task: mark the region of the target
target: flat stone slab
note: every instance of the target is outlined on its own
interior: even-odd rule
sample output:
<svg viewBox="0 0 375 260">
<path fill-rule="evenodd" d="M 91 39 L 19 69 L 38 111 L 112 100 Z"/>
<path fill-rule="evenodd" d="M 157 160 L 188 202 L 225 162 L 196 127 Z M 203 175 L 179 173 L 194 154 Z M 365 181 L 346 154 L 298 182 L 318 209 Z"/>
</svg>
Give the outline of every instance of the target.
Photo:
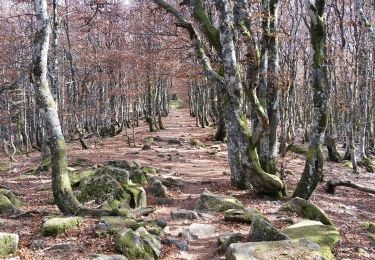
<svg viewBox="0 0 375 260">
<path fill-rule="evenodd" d="M 212 225 L 208 224 L 204 224 L 194 223 L 189 226 L 189 232 L 193 235 L 197 236 L 199 238 L 210 236 L 216 233 L 216 227 Z"/>
</svg>

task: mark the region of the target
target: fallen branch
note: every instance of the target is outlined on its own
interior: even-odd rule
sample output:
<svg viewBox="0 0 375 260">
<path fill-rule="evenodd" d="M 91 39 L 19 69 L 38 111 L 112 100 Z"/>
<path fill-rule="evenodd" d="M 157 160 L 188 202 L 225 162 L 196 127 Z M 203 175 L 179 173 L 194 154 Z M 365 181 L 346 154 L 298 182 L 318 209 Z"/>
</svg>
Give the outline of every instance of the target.
<svg viewBox="0 0 375 260">
<path fill-rule="evenodd" d="M 367 192 L 373 194 L 375 194 L 375 189 L 373 188 L 366 187 L 355 183 L 349 180 L 341 180 L 333 178 L 334 179 L 330 179 L 327 183 L 327 189 L 326 189 L 328 193 L 333 194 L 335 193 L 335 189 L 337 186 L 341 186 L 353 188 L 362 191 Z"/>
</svg>

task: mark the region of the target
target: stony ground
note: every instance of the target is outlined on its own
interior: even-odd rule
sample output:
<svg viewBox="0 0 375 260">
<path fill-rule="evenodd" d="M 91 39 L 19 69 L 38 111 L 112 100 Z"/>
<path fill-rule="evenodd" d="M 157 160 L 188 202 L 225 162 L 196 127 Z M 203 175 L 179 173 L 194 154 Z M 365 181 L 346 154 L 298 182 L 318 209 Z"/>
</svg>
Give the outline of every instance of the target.
<svg viewBox="0 0 375 260">
<path fill-rule="evenodd" d="M 230 187 L 225 143 L 220 145 L 222 151 L 214 155 L 210 155 L 210 145 L 217 144 L 212 137 L 215 129 L 209 128 L 204 129 L 195 127 L 195 119 L 190 117 L 186 108 L 172 110 L 171 115 L 163 120 L 167 130 L 149 134 L 145 126 L 135 128 L 136 144 L 129 146 L 125 135 L 103 139 L 101 144 L 83 151 L 77 142 L 68 143 L 69 162 L 73 163 L 80 158 L 87 159 L 90 166 L 111 159 L 124 159 L 157 168 L 158 174 L 164 177 L 171 176 L 181 180 L 184 184 L 182 190 L 170 189 L 168 193 L 171 205 L 156 205 L 157 210 L 151 217 L 163 217 L 169 222 L 165 233 L 175 235 L 189 226 L 193 221 L 184 221 L 172 220 L 170 216 L 171 210 L 180 208 L 193 209 L 197 198 L 205 188 L 212 192 L 232 195 L 239 199 L 245 206 L 257 208 L 268 217 L 280 228 L 285 225 L 281 219 L 284 215 L 279 209 L 284 201 L 272 201 L 254 194 L 236 190 Z M 42 173 L 35 175 L 24 173 L 29 169 L 38 165 L 39 155 L 36 151 L 27 157 L 19 155 L 10 169 L 0 174 L 0 184 L 8 187 L 19 194 L 23 201 L 22 210 L 36 210 L 33 215 L 10 219 L 0 218 L 0 232 L 15 232 L 20 235 L 20 249 L 14 259 L 90 259 L 91 253 L 113 253 L 113 237 L 105 238 L 95 238 L 94 229 L 98 219 L 86 218 L 80 226 L 59 236 L 44 238 L 39 233 L 44 216 L 58 213 L 58 209 L 50 203 L 52 199 L 50 173 Z M 366 221 L 375 221 L 374 195 L 340 187 L 334 196 L 326 194 L 323 182 L 312 196 L 311 200 L 326 211 L 338 228 L 342 238 L 335 248 L 335 254 L 338 259 L 375 259 L 375 244 L 367 236 L 367 232 L 359 223 Z M 180 251 L 173 245 L 163 246 L 161 259 L 215 259 L 216 242 L 218 235 L 228 231 L 237 231 L 246 235 L 250 227 L 245 224 L 225 223 L 222 213 L 206 214 L 193 223 L 209 223 L 217 227 L 217 233 L 210 237 L 191 242 L 189 252 Z M 351 175 L 351 170 L 338 164 L 327 162 L 325 169 L 325 181 L 333 176 L 346 178 L 367 186 L 375 187 L 375 175 L 361 171 L 360 175 Z M 285 176 L 285 180 L 291 192 L 300 177 L 304 163 L 304 156 L 290 153 L 283 161 L 279 161 L 279 165 L 284 164 L 285 169 L 292 173 Z M 168 138 L 179 138 L 183 140 L 181 145 L 170 145 L 164 141 L 151 143 L 152 150 L 143 151 L 144 137 L 159 136 L 164 140 Z M 207 147 L 199 148 L 191 145 L 189 140 L 193 138 L 200 140 Z M 36 239 L 42 244 L 44 249 L 32 250 L 31 243 Z M 69 245 L 61 250 L 50 247 L 61 243 Z M 148 200 L 149 204 L 154 205 L 158 203 L 156 199 L 149 195 Z M 133 132 L 128 130 L 130 137 Z M 0 157 L 0 162 L 6 159 Z"/>
</svg>

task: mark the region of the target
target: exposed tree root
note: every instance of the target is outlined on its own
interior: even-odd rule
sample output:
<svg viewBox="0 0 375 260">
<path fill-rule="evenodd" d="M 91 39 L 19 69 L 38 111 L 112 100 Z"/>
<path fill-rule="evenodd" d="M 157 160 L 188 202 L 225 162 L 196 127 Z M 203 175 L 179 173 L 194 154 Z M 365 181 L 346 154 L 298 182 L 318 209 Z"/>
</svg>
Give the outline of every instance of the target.
<svg viewBox="0 0 375 260">
<path fill-rule="evenodd" d="M 337 186 L 341 186 L 353 188 L 362 191 L 367 192 L 373 194 L 375 194 L 375 189 L 373 188 L 363 186 L 355 183 L 349 180 L 343 180 L 332 178 L 334 179 L 330 179 L 327 183 L 327 187 L 326 189 L 328 193 L 333 194 L 335 193 L 335 190 Z"/>
</svg>

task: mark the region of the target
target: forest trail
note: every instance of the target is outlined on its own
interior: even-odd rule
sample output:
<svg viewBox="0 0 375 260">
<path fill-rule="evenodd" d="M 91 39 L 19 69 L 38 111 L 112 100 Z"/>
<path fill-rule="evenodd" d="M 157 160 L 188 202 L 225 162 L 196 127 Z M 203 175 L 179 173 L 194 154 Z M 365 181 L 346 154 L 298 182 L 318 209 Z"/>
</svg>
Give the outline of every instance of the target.
<svg viewBox="0 0 375 260">
<path fill-rule="evenodd" d="M 100 145 L 83 151 L 78 142 L 68 143 L 68 158 L 71 165 L 78 159 L 86 159 L 87 166 L 98 164 L 106 160 L 124 159 L 159 169 L 156 177 L 173 177 L 184 183 L 181 189 L 168 189 L 168 198 L 162 201 L 148 193 L 148 204 L 156 206 L 156 211 L 150 217 L 155 218 L 164 217 L 168 224 L 165 233 L 174 237 L 193 223 L 213 224 L 216 228 L 216 232 L 207 238 L 191 241 L 187 252 L 178 250 L 174 245 L 163 245 L 161 259 L 213 259 L 215 255 L 217 237 L 226 232 L 239 232 L 246 236 L 249 230 L 248 224 L 229 223 L 225 222 L 222 213 L 203 214 L 196 220 L 172 220 L 170 216 L 171 210 L 182 208 L 193 209 L 197 198 L 204 189 L 217 193 L 232 195 L 239 199 L 245 206 L 256 208 L 273 221 L 276 227 L 281 228 L 287 224 L 280 219 L 286 215 L 278 210 L 284 201 L 270 201 L 254 194 L 236 190 L 230 186 L 229 171 L 226 156 L 226 145 L 213 141 L 214 128 L 195 128 L 195 118 L 190 117 L 188 108 L 171 109 L 170 115 L 164 119 L 165 130 L 149 134 L 146 124 L 135 129 L 135 146 L 128 146 L 124 134 L 111 138 L 102 139 Z M 39 211 L 31 216 L 25 216 L 15 219 L 0 219 L 1 231 L 20 234 L 20 249 L 17 254 L 22 259 L 90 259 L 90 253 L 114 254 L 113 237 L 97 238 L 94 231 L 98 218 L 86 218 L 79 227 L 55 237 L 44 237 L 39 234 L 43 219 L 46 215 L 59 214 L 58 208 L 50 203 L 52 199 L 50 173 L 30 174 L 24 173 L 29 169 L 38 165 L 39 153 L 34 151 L 29 157 L 17 156 L 18 162 L 13 164 L 11 169 L 1 174 L 1 183 L 18 193 L 24 202 L 22 209 Z M 359 223 L 367 221 L 375 221 L 374 196 L 349 189 L 340 187 L 335 195 L 328 195 L 324 190 L 324 185 L 320 185 L 311 200 L 326 211 L 339 230 L 343 240 L 335 247 L 335 253 L 338 258 L 361 259 L 375 259 L 374 243 L 368 239 L 366 231 Z M 369 186 L 375 186 L 373 175 L 363 172 L 358 176 L 351 175 L 350 170 L 338 164 L 327 162 L 325 169 L 326 181 L 332 176 L 344 177 Z M 304 157 L 290 152 L 284 160 L 285 169 L 293 172 L 284 178 L 291 190 L 299 179 L 304 163 Z M 144 143 L 150 136 L 154 137 L 150 150 L 142 150 Z M 200 140 L 206 147 L 198 147 L 191 144 L 192 139 Z M 58 244 L 66 245 L 62 250 L 47 248 Z M 221 152 L 214 153 L 212 145 L 220 145 Z M 167 141 L 173 138 L 182 142 L 179 144 L 171 144 Z M 360 248 L 366 249 L 367 254 L 361 254 Z M 43 249 L 31 249 L 39 244 Z M 131 136 L 131 129 L 126 132 Z M 292 219 L 299 220 L 294 215 Z"/>
</svg>

